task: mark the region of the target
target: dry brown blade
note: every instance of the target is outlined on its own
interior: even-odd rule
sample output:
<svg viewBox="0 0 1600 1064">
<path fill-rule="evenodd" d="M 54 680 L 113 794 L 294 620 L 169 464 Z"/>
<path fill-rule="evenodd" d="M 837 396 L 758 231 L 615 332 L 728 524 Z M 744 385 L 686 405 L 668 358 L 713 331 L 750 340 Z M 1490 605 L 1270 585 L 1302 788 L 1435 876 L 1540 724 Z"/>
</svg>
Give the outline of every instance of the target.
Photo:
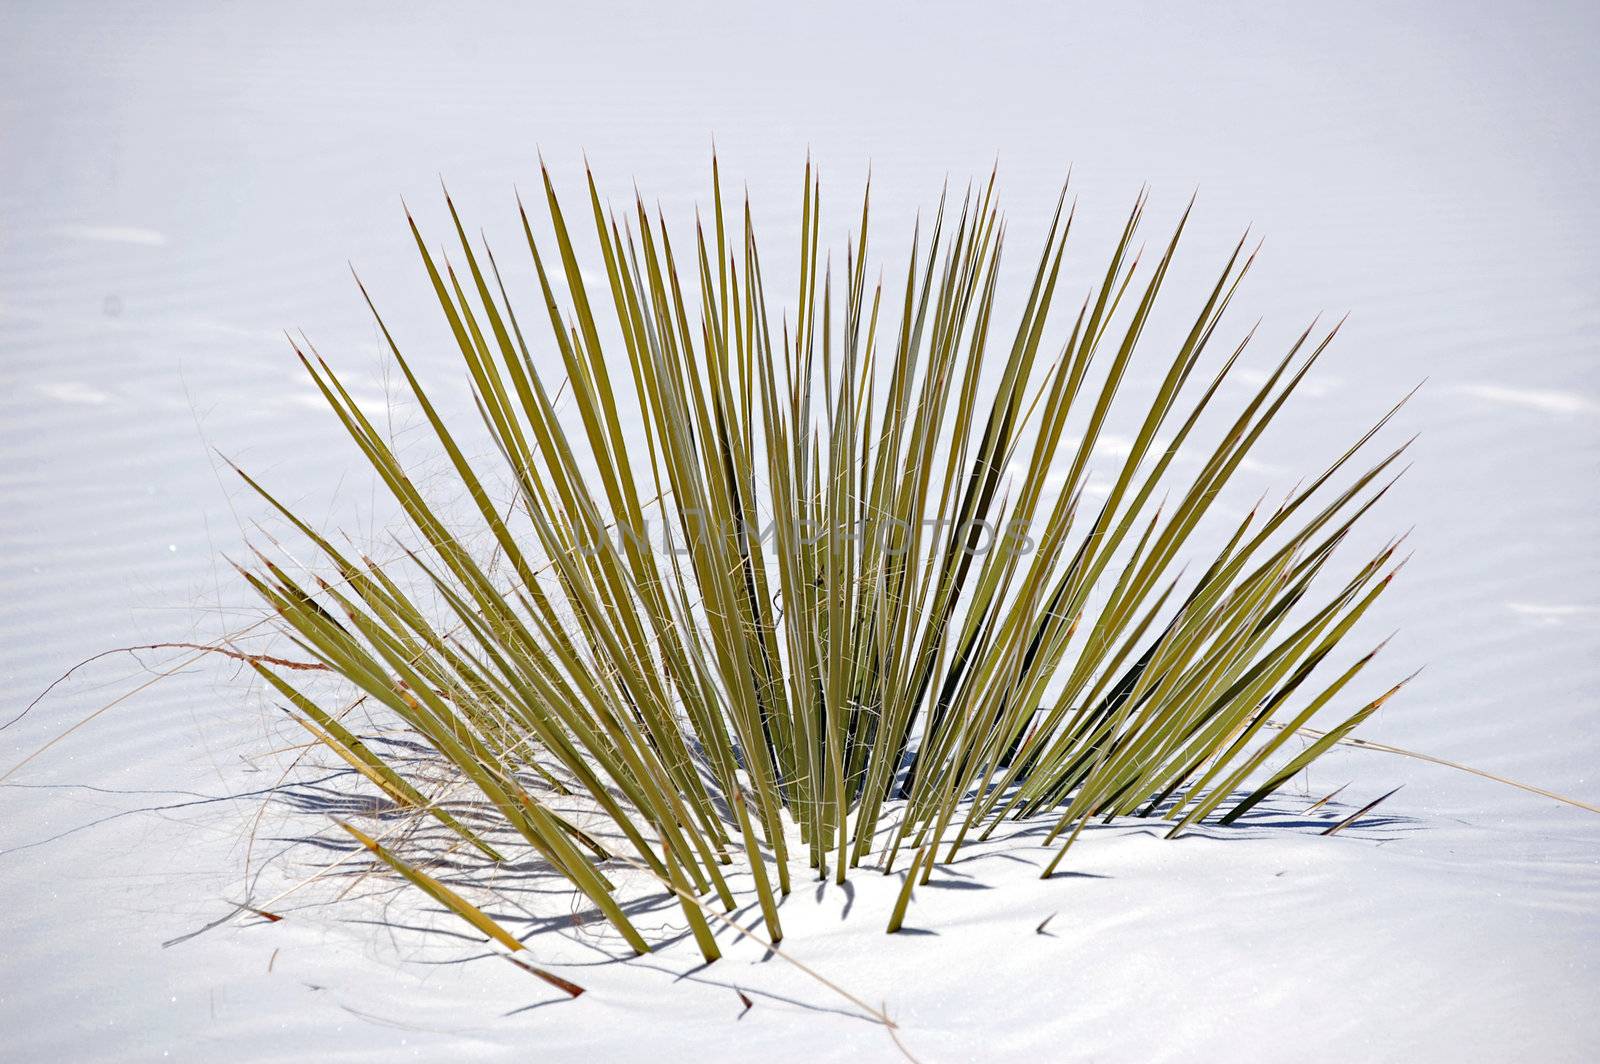
<svg viewBox="0 0 1600 1064">
<path fill-rule="evenodd" d="M 501 954 L 510 962 L 561 990 L 573 998 L 579 997 L 585 992 L 585 988 L 546 970 L 526 962 L 514 955 L 509 954 Z"/>
<path fill-rule="evenodd" d="M 1322 806 L 1331 800 L 1349 786 L 1348 782 L 1341 785 L 1333 791 L 1329 793 L 1306 808 L 1302 813 L 1309 813 L 1314 811 Z"/>
<path fill-rule="evenodd" d="M 1398 791 L 1402 787 L 1397 787 L 1370 802 L 1339 822 L 1319 833 L 1323 836 L 1332 836 L 1356 822 Z"/>
</svg>

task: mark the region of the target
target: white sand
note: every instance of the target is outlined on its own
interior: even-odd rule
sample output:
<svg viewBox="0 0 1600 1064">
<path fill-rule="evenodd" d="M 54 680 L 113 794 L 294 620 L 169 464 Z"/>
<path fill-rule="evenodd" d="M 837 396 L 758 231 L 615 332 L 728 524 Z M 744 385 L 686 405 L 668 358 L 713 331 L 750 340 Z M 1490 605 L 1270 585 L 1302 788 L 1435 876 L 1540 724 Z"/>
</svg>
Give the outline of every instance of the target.
<svg viewBox="0 0 1600 1064">
<path fill-rule="evenodd" d="M 643 4 L 612 20 L 557 11 L 513 18 L 474 7 L 413 24 L 381 6 L 342 14 L 282 3 L 258 12 L 39 5 L 6 9 L 0 43 L 0 724 L 73 662 L 110 646 L 210 638 L 255 616 L 226 563 L 262 509 L 219 470 L 212 447 L 264 474 L 304 511 L 366 538 L 385 528 L 367 476 L 293 368 L 279 330 L 302 327 L 380 408 L 384 369 L 344 263 L 356 262 L 424 370 L 446 381 L 452 365 L 399 225 L 402 193 L 441 237 L 436 175 L 502 245 L 512 240 L 510 185 L 532 186 L 537 146 L 569 182 L 584 148 L 614 194 L 632 177 L 678 215 L 704 193 L 709 139 L 758 198 L 769 256 L 786 246 L 806 146 L 824 163 L 841 214 L 871 160 L 880 225 L 903 231 L 945 178 L 986 174 L 997 150 L 1016 248 L 1024 256 L 1069 160 L 1084 204 L 1084 250 L 1097 251 L 1142 181 L 1155 185 L 1156 233 L 1197 184 L 1202 193 L 1180 291 L 1250 222 L 1269 240 L 1234 324 L 1265 315 L 1264 338 L 1279 344 L 1319 310 L 1355 312 L 1327 364 L 1240 490 L 1283 490 L 1396 395 L 1430 378 L 1397 430 L 1423 432 L 1414 469 L 1374 516 L 1374 535 L 1415 524 L 1416 558 L 1366 630 L 1373 641 L 1399 627 L 1374 686 L 1425 663 L 1428 670 L 1363 732 L 1600 803 L 1600 480 L 1600 323 L 1594 14 L 1586 9 L 1378 5 L 1238 14 L 1211 9 L 858 12 L 672 15 Z M 1036 837 L 983 847 L 916 895 L 908 936 L 880 934 L 898 880 L 864 873 L 848 893 L 803 883 L 782 909 L 793 954 L 894 1016 L 919 1059 L 1591 1060 L 1600 1039 L 1600 816 L 1390 755 L 1346 750 L 1316 768 L 1303 790 L 1314 798 L 1347 781 L 1343 811 L 1405 783 L 1374 820 L 1328 840 L 1294 813 L 1299 788 L 1251 827 L 1166 842 L 1136 824 L 1089 832 L 1054 881 L 1039 882 Z M 276 783 L 287 734 L 261 695 L 234 668 L 191 668 L 105 713 L 0 786 L 0 1056 L 31 1060 L 360 1058 L 409 1052 L 424 1059 L 895 1059 L 894 1043 L 825 988 L 744 944 L 707 970 L 685 942 L 623 965 L 583 929 L 560 926 L 531 940 L 537 959 L 590 989 L 571 1003 L 495 957 L 466 941 L 401 925 L 455 926 L 375 880 L 338 906 L 315 888 L 284 901 L 279 924 L 237 920 L 166 950 L 240 899 L 255 791 Z M 0 735 L 0 771 L 176 658 L 158 652 L 97 662 Z M 305 830 L 308 815 L 273 811 L 253 856 L 286 882 L 322 856 L 263 837 Z M 563 896 L 528 895 L 541 918 L 571 911 Z"/>
</svg>

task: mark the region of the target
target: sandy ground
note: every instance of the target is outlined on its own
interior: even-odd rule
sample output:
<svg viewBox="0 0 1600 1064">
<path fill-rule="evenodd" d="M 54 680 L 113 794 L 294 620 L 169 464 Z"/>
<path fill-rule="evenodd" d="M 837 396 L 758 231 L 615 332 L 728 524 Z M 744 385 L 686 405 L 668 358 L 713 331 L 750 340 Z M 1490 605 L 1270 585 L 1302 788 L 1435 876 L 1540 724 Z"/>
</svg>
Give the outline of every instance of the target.
<svg viewBox="0 0 1600 1064">
<path fill-rule="evenodd" d="M 1421 432 L 1414 469 L 1375 516 L 1377 534 L 1414 525 L 1415 559 L 1367 629 L 1374 641 L 1397 627 L 1382 680 L 1428 668 L 1364 733 L 1600 803 L 1600 730 L 1600 420 L 1595 15 L 1579 6 L 1366 5 L 1236 14 L 1210 9 L 813 9 L 787 16 L 649 6 L 511 14 L 468 6 L 424 20 L 374 8 L 9 5 L 0 22 L 0 725 L 74 662 L 113 646 L 211 638 L 258 616 L 226 564 L 262 510 L 223 472 L 216 450 L 264 474 L 305 511 L 369 540 L 385 528 L 370 482 L 291 362 L 281 329 L 302 327 L 379 408 L 390 384 L 345 264 L 356 263 L 425 371 L 447 381 L 451 363 L 401 228 L 401 195 L 439 233 L 438 175 L 492 238 L 512 239 L 512 186 L 533 184 L 538 149 L 571 182 L 584 151 L 619 196 L 632 178 L 679 217 L 705 192 L 710 141 L 758 199 L 769 249 L 793 237 L 800 168 L 809 147 L 843 196 L 872 168 L 879 223 L 902 235 L 944 181 L 986 175 L 997 156 L 1013 231 L 1032 234 L 1072 162 L 1088 249 L 1099 249 L 1144 181 L 1163 225 L 1198 186 L 1201 204 L 1174 288 L 1200 277 L 1247 224 L 1268 239 L 1236 320 L 1281 343 L 1319 311 L 1354 312 L 1333 353 L 1241 491 L 1282 490 L 1422 377 L 1429 380 L 1396 429 Z M 1320 766 L 1251 827 L 1166 842 L 1136 824 L 1090 832 L 1056 880 L 1037 880 L 1044 852 L 1028 832 L 974 852 L 917 895 L 907 936 L 880 935 L 898 880 L 866 873 L 848 891 L 804 883 L 783 907 L 791 953 L 896 1020 L 918 1060 L 1591 1059 L 1600 1038 L 1600 816 L 1391 755 L 1347 750 Z M 234 668 L 192 665 L 104 712 L 0 787 L 0 1030 L 16 1059 L 329 1059 L 410 1053 L 424 1059 L 898 1059 L 895 1042 L 842 997 L 748 943 L 705 970 L 681 941 L 644 960 L 614 964 L 615 943 L 569 920 L 570 901 L 526 884 L 537 957 L 590 990 L 570 1003 L 470 942 L 408 895 L 367 879 L 339 904 L 320 886 L 286 899 L 281 923 L 237 920 L 163 949 L 228 912 L 248 873 L 288 884 L 328 857 L 304 842 L 327 818 L 260 799 L 280 779 L 285 733 L 269 704 Z M 97 661 L 0 733 L 0 771 L 181 659 L 161 652 Z M 1344 782 L 1343 811 L 1403 783 L 1379 817 L 1329 840 L 1304 806 Z M 671 938 L 674 913 L 644 924 Z"/>
</svg>

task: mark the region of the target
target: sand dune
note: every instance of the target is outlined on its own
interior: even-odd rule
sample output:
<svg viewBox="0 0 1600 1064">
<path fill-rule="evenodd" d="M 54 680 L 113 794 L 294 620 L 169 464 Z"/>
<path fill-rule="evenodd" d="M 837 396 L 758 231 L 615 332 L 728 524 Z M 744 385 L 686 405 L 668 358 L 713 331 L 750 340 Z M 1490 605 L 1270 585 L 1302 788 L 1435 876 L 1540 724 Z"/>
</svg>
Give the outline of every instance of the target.
<svg viewBox="0 0 1600 1064">
<path fill-rule="evenodd" d="M 176 670 L 68 735 L 0 785 L 0 1029 L 16 1059 L 357 1059 L 408 1052 L 426 1059 L 705 1059 L 896 1059 L 889 1035 L 828 989 L 745 943 L 705 970 L 682 944 L 622 965 L 604 936 L 570 921 L 570 900 L 524 884 L 537 957 L 591 992 L 571 1002 L 456 934 L 450 920 L 384 881 L 314 886 L 285 900 L 280 923 L 238 918 L 164 949 L 229 912 L 248 875 L 287 885 L 328 857 L 305 837 L 327 810 L 272 801 L 290 737 L 276 709 L 235 664 L 159 649 L 98 659 L 18 716 L 67 667 L 110 647 L 208 640 L 260 617 L 229 564 L 263 515 L 217 455 L 245 463 L 331 527 L 381 543 L 386 509 L 296 368 L 281 330 L 304 330 L 381 416 L 393 389 L 346 264 L 355 263 L 426 374 L 447 382 L 454 365 L 408 246 L 399 198 L 443 233 L 438 176 L 494 240 L 513 240 L 513 184 L 533 185 L 539 150 L 571 182 L 585 152 L 625 197 L 632 177 L 676 219 L 704 195 L 713 136 L 726 172 L 747 180 L 772 247 L 794 240 L 800 168 L 809 150 L 838 194 L 852 195 L 871 165 L 880 223 L 903 236 L 943 183 L 987 174 L 997 155 L 1012 229 L 1038 230 L 1070 162 L 1088 248 L 1098 248 L 1147 180 L 1158 232 L 1198 187 L 1199 207 L 1173 287 L 1206 273 L 1248 224 L 1268 240 L 1234 323 L 1286 341 L 1319 311 L 1353 314 L 1327 363 L 1240 493 L 1281 492 L 1424 377 L 1396 431 L 1421 433 L 1414 468 L 1381 508 L 1374 535 L 1413 526 L 1414 562 L 1366 628 L 1374 642 L 1395 628 L 1386 678 L 1427 670 L 1362 733 L 1600 804 L 1600 358 L 1600 197 L 1590 9 L 1364 5 L 1239 13 L 1208 9 L 815 9 L 769 12 L 442 9 L 433 15 L 279 3 L 250 12 L 204 5 L 15 7 L 0 48 L 0 725 L 0 773 L 121 695 Z M 1600 1038 L 1600 816 L 1389 753 L 1343 750 L 1248 830 L 1205 829 L 1174 843 L 1122 824 L 1093 831 L 1055 881 L 1036 879 L 1043 852 L 1027 835 L 986 847 L 917 896 L 906 936 L 880 935 L 897 879 L 798 889 L 782 910 L 795 955 L 894 1016 L 917 1059 L 1588 1060 Z M 1376 817 L 1330 839 L 1316 835 L 1333 818 L 1403 783 Z M 1308 815 L 1303 806 L 1348 782 L 1339 801 Z"/>
</svg>

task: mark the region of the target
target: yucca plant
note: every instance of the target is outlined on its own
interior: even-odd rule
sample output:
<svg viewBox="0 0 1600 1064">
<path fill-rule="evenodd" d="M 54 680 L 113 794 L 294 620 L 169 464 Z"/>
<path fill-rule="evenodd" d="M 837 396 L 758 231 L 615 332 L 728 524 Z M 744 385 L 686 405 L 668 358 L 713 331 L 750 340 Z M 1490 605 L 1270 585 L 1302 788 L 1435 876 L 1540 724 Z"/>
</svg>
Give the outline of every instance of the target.
<svg viewBox="0 0 1600 1064">
<path fill-rule="evenodd" d="M 706 959 L 719 954 L 707 913 L 736 907 L 729 866 L 745 863 L 772 942 L 782 938 L 777 901 L 801 869 L 840 881 L 865 862 L 887 873 L 910 861 L 889 929 L 898 929 L 913 884 L 1006 818 L 1051 817 L 1049 876 L 1090 819 L 1134 815 L 1185 826 L 1239 818 L 1371 715 L 1389 695 L 1322 719 L 1375 654 L 1335 656 L 1347 634 L 1391 581 L 1394 542 L 1318 591 L 1336 548 L 1392 481 L 1398 450 L 1349 469 L 1392 411 L 1279 506 L 1250 512 L 1186 578 L 1177 567 L 1218 497 L 1336 333 L 1306 330 L 1236 410 L 1218 411 L 1248 333 L 1197 374 L 1253 256 L 1238 242 L 1147 391 L 1124 387 L 1189 214 L 1145 270 L 1133 248 L 1145 201 L 1139 197 L 1090 296 L 1064 310 L 1057 290 L 1074 223 L 1063 189 L 1016 321 L 995 320 L 1004 229 L 991 178 L 919 227 L 900 283 L 870 282 L 867 194 L 838 269 L 821 252 L 821 185 L 806 167 L 794 303 L 772 310 L 749 206 L 730 213 L 714 165 L 709 216 L 685 245 L 641 201 L 617 214 L 589 179 L 585 206 L 601 272 L 582 268 L 570 217 L 544 174 L 549 237 L 520 215 L 548 332 L 519 319 L 492 253 L 471 240 L 446 196 L 460 249 L 454 265 L 411 230 L 497 460 L 482 462 L 444 418 L 380 317 L 377 322 L 476 529 L 431 503 L 334 371 L 313 352 L 299 355 L 329 405 L 425 544 L 398 561 L 413 581 L 333 543 L 250 480 L 337 572 L 325 580 L 268 559 L 247 576 L 292 640 L 430 754 L 389 758 L 277 666 L 254 663 L 304 727 L 392 801 L 430 818 L 493 863 L 508 832 L 571 882 L 638 952 L 651 947 L 616 899 L 615 867 L 644 868 L 678 900 Z M 1121 393 L 1138 425 L 1107 486 L 1091 491 L 1090 466 Z M 441 779 L 478 798 L 496 832 L 451 811 Z M 556 807 L 576 802 L 614 829 L 603 844 Z M 405 872 L 404 857 L 356 831 L 360 842 Z M 483 928 L 483 914 L 449 891 L 450 904 Z M 1288 749 L 1298 730 L 1315 720 L 1319 738 Z"/>
</svg>

